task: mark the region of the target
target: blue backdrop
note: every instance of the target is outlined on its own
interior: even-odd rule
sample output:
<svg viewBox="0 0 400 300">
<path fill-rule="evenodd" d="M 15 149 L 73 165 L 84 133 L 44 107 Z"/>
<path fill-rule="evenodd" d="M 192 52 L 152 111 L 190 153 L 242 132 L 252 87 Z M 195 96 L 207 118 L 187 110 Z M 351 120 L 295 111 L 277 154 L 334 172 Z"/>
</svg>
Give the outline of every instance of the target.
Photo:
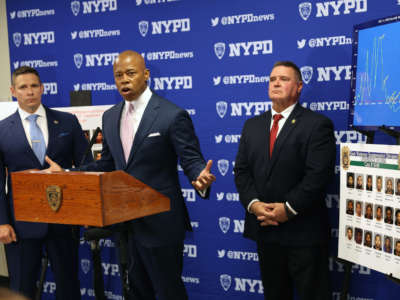
<svg viewBox="0 0 400 300">
<path fill-rule="evenodd" d="M 233 182 L 233 165 L 243 124 L 245 120 L 270 108 L 271 104 L 267 96 L 268 75 L 274 62 L 278 60 L 292 60 L 301 67 L 305 83 L 301 99 L 303 105 L 328 116 L 334 121 L 337 142 L 366 142 L 361 134 L 347 130 L 347 120 L 351 73 L 352 31 L 353 25 L 374 19 L 400 13 L 400 0 L 375 0 L 319 1 L 283 0 L 279 1 L 241 0 L 135 0 L 51 1 L 7 0 L 7 8 L 11 69 L 24 65 L 38 68 L 45 86 L 44 104 L 51 106 L 68 106 L 70 90 L 92 90 L 94 104 L 111 104 L 122 101 L 113 83 L 112 63 L 116 55 L 123 50 L 132 49 L 142 53 L 151 72 L 150 88 L 189 111 L 193 119 L 205 158 L 214 160 L 213 172 L 218 176 L 209 200 L 198 199 L 184 175 L 181 180 L 194 231 L 186 236 L 184 253 L 185 261 L 183 277 L 191 299 L 264 299 L 254 242 L 243 239 L 244 211 Z M 356 264 L 353 268 L 349 299 L 397 299 L 400 287 L 382 275 Z M 339 176 L 329 189 L 326 201 L 330 211 L 332 230 L 332 255 L 330 266 L 332 273 L 333 299 L 338 299 L 343 277 L 343 265 L 336 263 L 339 192 Z M 106 239 L 103 244 L 103 269 L 108 299 L 122 299 L 114 243 Z M 91 281 L 92 266 L 88 244 L 81 243 L 81 273 L 82 299 L 93 299 L 94 295 Z M 45 285 L 45 299 L 54 299 L 55 284 L 49 272 Z M 375 141 L 383 143 L 394 143 L 379 135 Z"/>
</svg>

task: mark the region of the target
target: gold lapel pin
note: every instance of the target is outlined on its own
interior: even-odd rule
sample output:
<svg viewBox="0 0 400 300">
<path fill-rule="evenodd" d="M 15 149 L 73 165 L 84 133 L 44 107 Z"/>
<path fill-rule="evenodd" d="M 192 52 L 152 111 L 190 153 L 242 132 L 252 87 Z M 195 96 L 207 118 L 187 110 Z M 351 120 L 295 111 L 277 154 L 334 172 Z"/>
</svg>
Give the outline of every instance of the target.
<svg viewBox="0 0 400 300">
<path fill-rule="evenodd" d="M 295 124 L 296 120 L 294 118 L 292 121 L 292 124 Z"/>
<path fill-rule="evenodd" d="M 58 120 L 54 120 L 54 124 L 58 124 L 60 122 Z"/>
</svg>

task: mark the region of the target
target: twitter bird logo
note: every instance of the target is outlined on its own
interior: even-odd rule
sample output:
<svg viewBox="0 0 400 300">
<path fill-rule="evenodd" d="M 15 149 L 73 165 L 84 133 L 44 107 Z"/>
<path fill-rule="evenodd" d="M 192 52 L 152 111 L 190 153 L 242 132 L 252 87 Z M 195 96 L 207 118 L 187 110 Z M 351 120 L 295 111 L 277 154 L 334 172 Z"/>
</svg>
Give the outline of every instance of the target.
<svg viewBox="0 0 400 300">
<path fill-rule="evenodd" d="M 211 18 L 211 23 L 212 27 L 214 27 L 218 25 L 219 21 L 219 17 L 214 17 L 216 18 Z"/>
<path fill-rule="evenodd" d="M 221 192 L 216 194 L 217 198 L 217 201 L 219 201 L 223 200 L 224 194 L 224 192 Z"/>
<path fill-rule="evenodd" d="M 71 38 L 72 40 L 76 39 L 77 35 L 77 31 L 73 31 L 72 33 L 71 31 Z"/>
<path fill-rule="evenodd" d="M 216 86 L 220 84 L 221 80 L 221 76 L 216 76 L 218 77 L 213 77 L 214 86 Z"/>
<path fill-rule="evenodd" d="M 305 45 L 306 41 L 306 39 L 301 39 L 303 40 L 299 40 L 298 39 L 297 44 L 298 49 L 303 49 Z"/>
<path fill-rule="evenodd" d="M 225 255 L 226 251 L 223 249 L 221 250 L 217 250 L 218 254 L 218 258 L 223 258 Z"/>
<path fill-rule="evenodd" d="M 221 143 L 223 136 L 224 135 L 219 134 L 221 135 L 216 135 L 215 138 L 215 140 L 217 144 Z"/>
</svg>

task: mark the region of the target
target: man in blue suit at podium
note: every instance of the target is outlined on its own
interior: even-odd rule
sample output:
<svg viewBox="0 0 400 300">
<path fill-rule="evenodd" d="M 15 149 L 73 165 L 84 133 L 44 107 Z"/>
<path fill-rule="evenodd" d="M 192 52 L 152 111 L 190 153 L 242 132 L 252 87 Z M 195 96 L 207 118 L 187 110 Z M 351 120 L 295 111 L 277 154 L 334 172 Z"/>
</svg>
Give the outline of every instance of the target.
<svg viewBox="0 0 400 300">
<path fill-rule="evenodd" d="M 102 121 L 103 145 L 101 159 L 92 164 L 78 168 L 84 171 L 104 171 L 123 170 L 171 199 L 171 211 L 130 221 L 132 232 L 129 237 L 130 263 L 129 269 L 130 299 L 141 300 L 153 299 L 164 300 L 183 300 L 188 298 L 181 278 L 183 258 L 183 242 L 186 230 L 191 230 L 188 212 L 181 191 L 177 168 L 178 160 L 186 175 L 203 198 L 207 196 L 208 188 L 216 178 L 210 172 L 212 161 L 206 163 L 200 151 L 199 142 L 195 134 L 192 122 L 187 112 L 174 104 L 152 92 L 147 84 L 150 74 L 141 55 L 133 51 L 123 51 L 116 59 L 113 70 L 117 88 L 124 100 L 114 106 L 104 113 Z M 59 167 L 48 159 L 52 171 L 62 171 Z"/>
<path fill-rule="evenodd" d="M 80 288 L 78 276 L 78 252 L 79 240 L 73 237 L 72 227 L 64 225 L 15 221 L 14 214 L 10 173 L 30 169 L 43 169 L 48 166 L 45 160 L 45 155 L 49 155 L 59 164 L 65 168 L 69 168 L 80 163 L 88 143 L 85 138 L 77 118 L 71 114 L 50 109 L 41 104 L 41 97 L 43 93 L 43 86 L 38 73 L 35 69 L 23 66 L 15 70 L 12 75 L 11 93 L 18 101 L 18 110 L 13 114 L 0 122 L 0 242 L 5 244 L 11 289 L 18 291 L 33 299 L 44 247 L 46 248 L 56 282 L 56 298 L 65 300 L 80 299 Z M 92 161 L 91 155 L 85 162 Z M 4 185 L 7 181 L 7 193 Z"/>
</svg>

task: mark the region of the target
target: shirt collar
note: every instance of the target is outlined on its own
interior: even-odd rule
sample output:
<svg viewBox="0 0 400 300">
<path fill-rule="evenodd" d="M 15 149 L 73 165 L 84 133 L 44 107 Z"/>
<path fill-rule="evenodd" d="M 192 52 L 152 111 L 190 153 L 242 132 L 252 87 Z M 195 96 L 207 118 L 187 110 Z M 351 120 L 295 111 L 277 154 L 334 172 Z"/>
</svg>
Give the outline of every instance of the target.
<svg viewBox="0 0 400 300">
<path fill-rule="evenodd" d="M 281 112 L 278 114 L 281 114 L 285 120 L 286 119 L 287 119 L 293 110 L 297 103 L 297 102 L 291 105 Z M 277 114 L 279 113 L 277 112 L 276 112 L 271 106 L 271 113 L 272 119 L 276 113 Z"/>
<path fill-rule="evenodd" d="M 33 113 L 31 113 L 27 112 L 20 107 L 18 105 L 18 110 L 21 120 L 24 120 L 29 116 L 33 114 L 36 114 L 40 116 L 41 117 L 45 118 L 46 116 L 46 112 L 44 106 L 41 104 L 40 104 L 37 110 Z"/>
<path fill-rule="evenodd" d="M 126 107 L 131 103 L 133 104 L 134 110 L 138 110 L 146 106 L 150 99 L 152 95 L 152 93 L 149 87 L 147 86 L 144 92 L 135 100 L 131 101 L 126 101 L 125 99 L 125 107 Z"/>
</svg>

